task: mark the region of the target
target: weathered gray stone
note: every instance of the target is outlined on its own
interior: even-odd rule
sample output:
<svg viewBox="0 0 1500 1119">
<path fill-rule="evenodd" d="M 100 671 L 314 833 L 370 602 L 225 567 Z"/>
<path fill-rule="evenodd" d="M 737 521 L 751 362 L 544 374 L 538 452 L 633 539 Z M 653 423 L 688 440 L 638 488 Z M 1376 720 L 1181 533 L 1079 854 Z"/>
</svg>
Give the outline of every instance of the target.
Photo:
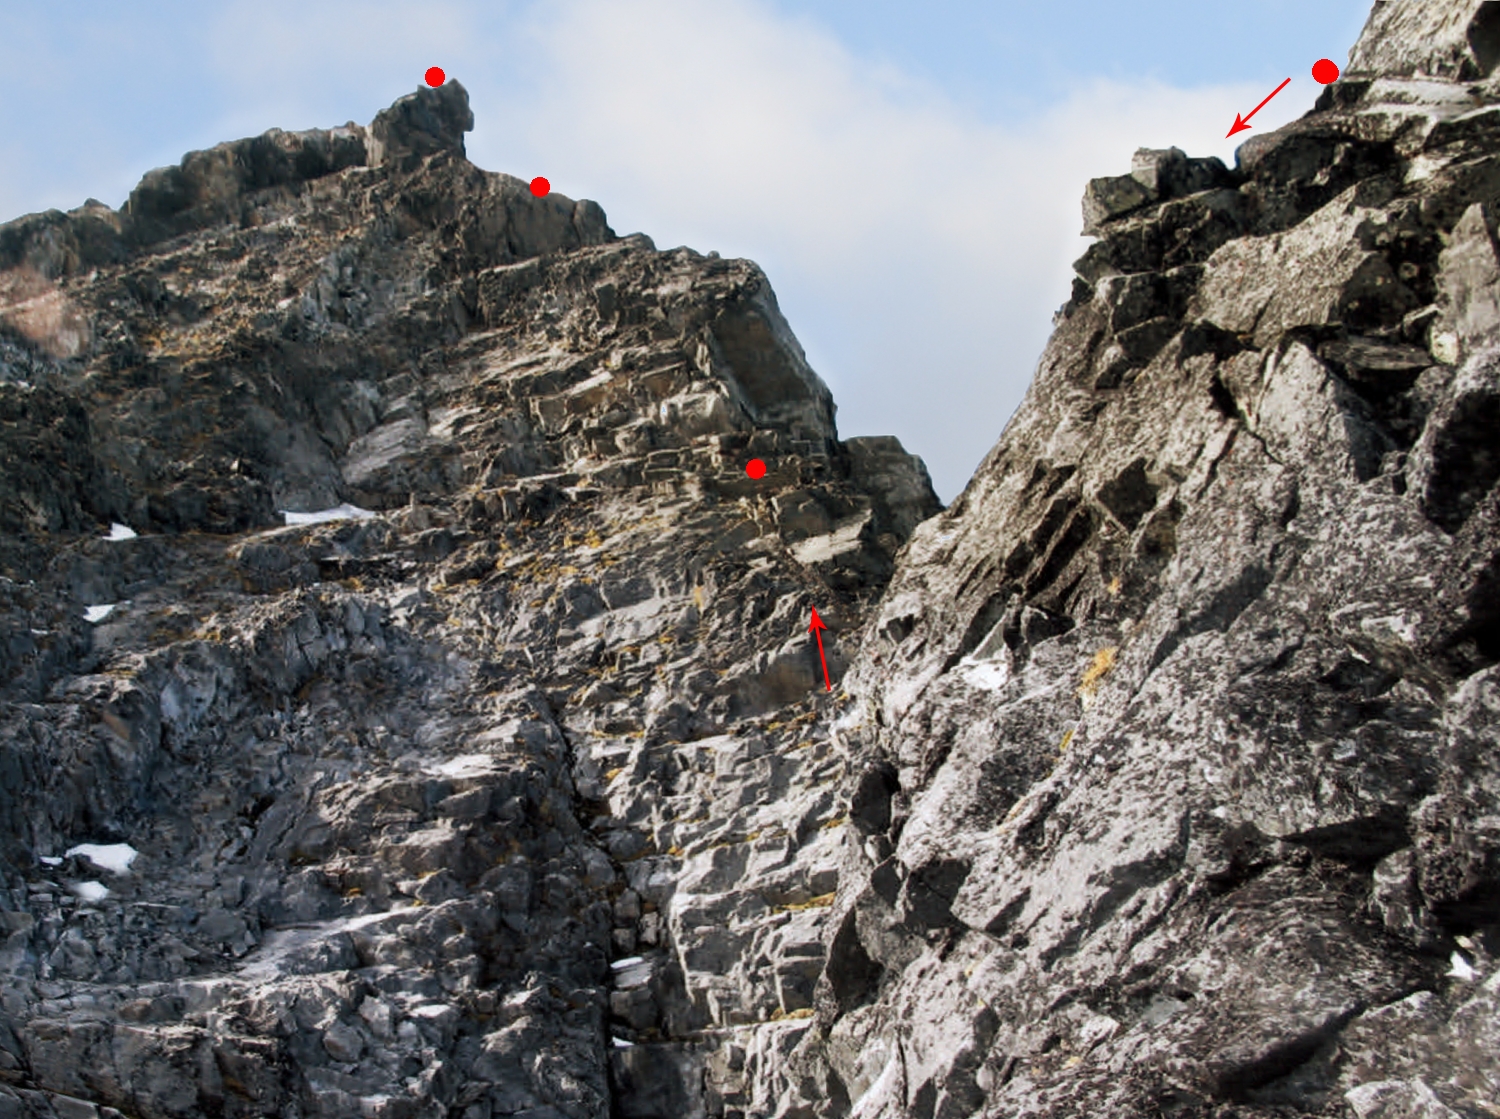
<svg viewBox="0 0 1500 1119">
<path fill-rule="evenodd" d="M 953 509 L 941 512 L 921 465 L 893 439 L 838 440 L 831 403 L 755 266 L 613 237 L 600 210 L 466 163 L 467 98 L 455 84 L 405 97 L 371 126 L 236 141 L 149 176 L 122 215 L 96 204 L 0 226 L 0 786 L 0 901 L 0 1115 L 400 1117 L 903 1119 L 1111 1116 L 1478 1116 L 1499 1098 L 1500 674 L 1499 255 L 1490 223 L 1500 172 L 1486 5 L 1440 2 L 1377 9 L 1350 70 L 1304 119 L 1246 143 L 1234 172 L 1175 150 L 1137 152 L 1130 175 L 1090 185 L 1091 246 L 1026 400 Z M 127 842 L 141 852 L 128 875 L 69 849 Z M 286 526 L 279 515 L 345 506 L 339 520 Z M 832 690 L 806 623 L 818 606 Z M 111 519 L 141 535 L 105 541 Z"/>
<path fill-rule="evenodd" d="M 468 103 L 468 95 L 462 84 L 455 80 L 436 88 L 423 87 L 397 100 L 394 104 L 378 113 L 369 129 L 371 165 L 377 166 L 411 167 L 422 158 L 441 152 L 451 152 L 461 157 L 465 154 L 463 135 L 474 128 L 474 117 Z"/>
<path fill-rule="evenodd" d="M 1024 404 L 955 506 L 918 526 L 860 643 L 844 684 L 856 701 L 837 726 L 857 779 L 814 1025 L 796 1051 L 801 1105 L 830 1116 L 1274 1115 L 1296 1111 L 1451 1115 L 1476 1107 L 1500 1074 L 1482 1019 L 1493 1008 L 1495 852 L 1494 707 L 1498 479 L 1481 430 L 1493 430 L 1494 241 L 1476 176 L 1405 174 L 1427 137 L 1455 160 L 1482 160 L 1496 139 L 1477 126 L 1438 133 L 1460 100 L 1428 85 L 1367 83 L 1241 154 L 1242 185 L 1206 178 L 1203 195 L 1160 204 L 1171 153 L 1141 153 L 1137 189 L 1097 179 L 1086 195 L 1097 235 Z M 1390 68 L 1442 45 L 1377 42 L 1442 4 L 1378 11 L 1360 51 Z M 1169 227 L 1169 207 L 1233 193 L 1224 225 Z M 1169 280 L 1165 247 L 1202 229 L 1210 249 Z M 1449 4 L 1460 30 L 1480 6 Z"/>
<path fill-rule="evenodd" d="M 1372 74 L 1399 76 L 1425 75 L 1461 81 L 1489 75 L 1500 58 L 1500 16 L 1492 4 L 1477 0 L 1438 0 L 1414 5 L 1392 0 L 1377 0 L 1362 34 L 1350 53 L 1350 76 Z"/>
<path fill-rule="evenodd" d="M 1097 235 L 1105 224 L 1159 199 L 1160 194 L 1154 183 L 1149 184 L 1132 175 L 1094 179 L 1089 182 L 1083 199 L 1083 235 Z"/>
<path fill-rule="evenodd" d="M 841 847 L 840 759 L 818 704 L 827 694 L 806 619 L 819 606 L 834 674 L 847 664 L 837 636 L 858 624 L 916 522 L 940 509 L 922 465 L 893 440 L 838 441 L 831 403 L 755 266 L 613 237 L 599 208 L 477 170 L 462 158 L 462 133 L 473 124 L 460 86 L 405 97 L 366 131 L 280 135 L 223 146 L 148 177 L 123 215 L 86 210 L 0 229 L 0 315 L 7 319 L 0 477 L 0 780 L 25 796 L 0 798 L 0 1080 L 31 1092 L 24 1114 L 210 1114 L 564 1116 L 748 1111 L 789 1092 L 783 1042 L 806 1031 Z M 753 1077 L 706 1083 L 702 1037 L 765 1031 Z M 35 314 L 38 298 L 82 316 L 98 333 L 64 354 Z M 145 871 L 121 876 L 64 852 L 77 843 L 131 842 Z M 837 536 L 804 563 L 788 550 L 810 536 Z M 282 525 L 282 515 L 334 508 L 338 520 Z M 104 541 L 112 519 L 130 523 L 138 537 Z M 773 466 L 760 482 L 744 474 L 751 455 Z"/>
</svg>

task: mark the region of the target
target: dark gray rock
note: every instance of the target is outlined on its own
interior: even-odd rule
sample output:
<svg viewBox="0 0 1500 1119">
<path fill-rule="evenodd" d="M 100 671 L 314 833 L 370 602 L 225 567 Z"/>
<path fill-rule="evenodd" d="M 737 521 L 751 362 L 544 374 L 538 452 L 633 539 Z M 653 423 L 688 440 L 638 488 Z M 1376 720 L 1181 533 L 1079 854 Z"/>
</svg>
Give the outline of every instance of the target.
<svg viewBox="0 0 1500 1119">
<path fill-rule="evenodd" d="M 1500 166 L 1489 4 L 1377 5 L 1350 70 L 1304 119 L 1244 144 L 1234 170 L 1172 150 L 1137 152 L 1130 174 L 1088 186 L 1090 246 L 1026 400 L 955 506 L 941 511 L 921 464 L 892 439 L 838 440 L 832 405 L 755 266 L 613 236 L 601 210 L 468 165 L 461 145 L 473 119 L 457 84 L 404 97 L 370 127 L 240 140 L 148 177 L 123 215 L 94 204 L 0 230 L 0 1114 L 776 1119 L 1489 1114 L 1500 1086 L 1496 961 L 1500 956 L 1500 466 L 1490 444 L 1500 413 L 1500 259 L 1492 223 Z M 807 622 L 813 605 L 827 622 L 828 690 Z M 113 519 L 142 535 L 103 540 Z"/>
<path fill-rule="evenodd" d="M 0 1070 L 0 1109 L 26 1115 L 566 1116 L 754 1113 L 790 1092 L 785 1056 L 808 1028 L 846 820 L 819 661 L 805 625 L 817 605 L 835 679 L 848 661 L 837 636 L 858 624 L 917 522 L 940 509 L 923 466 L 894 440 L 838 441 L 831 394 L 808 364 L 757 267 L 613 237 L 601 210 L 470 166 L 461 139 L 473 123 L 461 85 L 405 97 L 366 129 L 265 136 L 218 147 L 146 178 L 121 216 L 92 206 L 0 227 L 0 413 Z M 77 844 L 136 852 L 128 871 Z M 771 464 L 765 480 L 746 477 L 750 456 Z M 140 535 L 105 540 L 114 520 Z M 284 512 L 333 517 L 286 525 Z"/>
<path fill-rule="evenodd" d="M 436 88 L 423 87 L 403 97 L 377 114 L 369 129 L 371 165 L 379 166 L 411 167 L 426 157 L 442 152 L 450 152 L 461 157 L 465 154 L 463 135 L 474 128 L 474 116 L 469 106 L 467 91 L 455 80 Z"/>
<path fill-rule="evenodd" d="M 1379 5 L 1355 55 L 1365 75 L 1303 120 L 1244 145 L 1235 175 L 1172 153 L 1141 152 L 1132 176 L 1091 182 L 1084 205 L 1096 235 L 1026 400 L 960 499 L 916 528 L 845 677 L 854 704 L 835 725 L 850 763 L 851 817 L 814 1019 L 791 1060 L 797 1105 L 830 1116 L 1459 1115 L 1486 1111 L 1500 1068 L 1490 1038 L 1500 920 L 1493 779 L 1500 476 L 1493 461 L 1497 257 L 1484 168 L 1498 138 L 1477 116 L 1500 92 L 1408 78 L 1480 75 L 1492 4 Z"/>
</svg>

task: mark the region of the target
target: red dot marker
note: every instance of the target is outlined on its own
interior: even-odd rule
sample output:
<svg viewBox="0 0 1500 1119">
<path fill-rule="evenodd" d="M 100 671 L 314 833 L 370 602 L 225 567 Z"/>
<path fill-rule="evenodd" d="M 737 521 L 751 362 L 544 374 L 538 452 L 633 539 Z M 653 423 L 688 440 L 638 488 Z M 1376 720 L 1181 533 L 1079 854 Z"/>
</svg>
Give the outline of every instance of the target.
<svg viewBox="0 0 1500 1119">
<path fill-rule="evenodd" d="M 550 182 L 544 177 L 538 176 L 531 181 L 530 186 L 531 193 L 537 197 L 542 197 L 548 194 L 550 190 Z"/>
<path fill-rule="evenodd" d="M 1324 85 L 1330 84 L 1338 80 L 1340 73 L 1339 66 L 1329 59 L 1321 59 L 1312 66 L 1312 75 L 1317 82 Z"/>
<path fill-rule="evenodd" d="M 431 67 L 426 71 L 424 76 L 428 85 L 432 87 L 438 87 L 442 85 L 446 78 L 445 72 L 440 67 Z"/>
<path fill-rule="evenodd" d="M 767 469 L 766 465 L 762 459 L 754 458 L 749 461 L 746 466 L 746 473 L 753 479 L 759 479 L 765 476 Z"/>
</svg>

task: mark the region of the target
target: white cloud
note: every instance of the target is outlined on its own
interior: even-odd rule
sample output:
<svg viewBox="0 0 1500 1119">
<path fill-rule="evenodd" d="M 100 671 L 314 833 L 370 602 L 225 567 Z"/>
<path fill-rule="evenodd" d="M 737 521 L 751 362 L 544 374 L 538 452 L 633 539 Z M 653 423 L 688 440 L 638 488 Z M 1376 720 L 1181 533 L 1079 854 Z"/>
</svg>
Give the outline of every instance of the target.
<svg viewBox="0 0 1500 1119">
<path fill-rule="evenodd" d="M 90 193 L 118 204 L 143 170 L 195 148 L 280 126 L 291 129 L 368 120 L 438 64 L 469 88 L 478 122 L 469 153 L 480 166 L 529 178 L 542 173 L 560 194 L 597 199 L 619 232 L 645 231 L 664 247 L 680 244 L 755 259 L 766 269 L 812 362 L 834 389 L 843 434 L 894 433 L 929 460 L 943 496 L 952 498 L 998 435 L 1029 379 L 1055 309 L 1068 296 L 1069 262 L 1081 253 L 1079 199 L 1088 177 L 1126 172 L 1134 147 L 1177 145 L 1194 155 L 1233 153 L 1223 133 L 1271 89 L 1231 86 L 1191 90 L 1095 81 L 1030 121 L 989 119 L 930 84 L 857 55 L 817 23 L 780 14 L 768 0 L 446 0 L 415 6 L 391 0 L 232 0 L 214 9 L 182 5 L 167 34 L 123 20 L 75 51 L 105 70 L 122 34 L 131 63 L 106 86 L 128 114 L 100 101 L 68 126 L 88 141 L 52 147 L 57 130 L 0 139 L 0 157 L 15 155 L 0 178 L 0 205 L 7 217 L 40 204 L 76 205 Z M 1260 131 L 1307 109 L 1317 89 L 1304 73 L 1254 119 Z M 187 70 L 170 118 L 157 99 L 179 56 Z"/>
<path fill-rule="evenodd" d="M 958 107 L 934 88 L 860 60 L 814 24 L 781 16 L 751 0 L 569 0 L 535 31 L 545 77 L 533 102 L 505 105 L 504 154 L 532 161 L 526 169 L 497 166 L 501 143 L 483 128 L 489 107 L 475 100 L 481 126 L 470 154 L 481 165 L 525 175 L 535 166 L 564 194 L 599 198 L 617 231 L 647 231 L 663 247 L 680 244 L 754 258 L 765 267 L 810 358 L 836 392 L 843 434 L 895 433 L 930 461 L 943 496 L 951 498 L 996 438 L 1023 392 L 1056 308 L 1068 296 L 1069 263 L 1081 253 L 1079 199 L 1088 177 L 1126 172 L 1135 147 L 1179 145 L 1193 154 L 1232 157 L 1233 144 L 1221 139 L 1238 111 L 1247 111 L 1267 92 L 1242 86 L 1189 90 L 1094 81 L 1032 123 L 1000 125 Z M 1263 129 L 1300 112 L 1314 91 L 1293 86 L 1255 119 Z"/>
<path fill-rule="evenodd" d="M 465 65 L 477 70 L 484 53 L 475 31 L 482 5 L 455 0 L 433 0 L 417 5 L 390 0 L 327 0 L 313 5 L 299 0 L 236 0 L 221 7 L 207 30 L 205 48 L 213 60 L 215 79 L 234 107 L 225 119 L 223 141 L 277 125 L 287 130 L 338 125 L 351 117 L 363 124 L 392 100 L 419 87 L 427 67 L 438 64 L 455 73 Z M 377 90 L 384 99 L 372 108 L 349 97 L 352 90 Z"/>
</svg>

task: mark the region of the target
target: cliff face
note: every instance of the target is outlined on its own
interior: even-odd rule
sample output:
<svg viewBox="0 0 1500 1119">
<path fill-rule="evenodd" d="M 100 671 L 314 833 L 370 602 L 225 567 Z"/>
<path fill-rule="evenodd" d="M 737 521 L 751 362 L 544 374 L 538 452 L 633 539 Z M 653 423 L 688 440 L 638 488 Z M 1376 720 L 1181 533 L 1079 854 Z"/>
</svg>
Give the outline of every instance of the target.
<svg viewBox="0 0 1500 1119">
<path fill-rule="evenodd" d="M 780 1053 L 808 1027 L 843 830 L 840 756 L 825 723 L 828 695 L 807 626 L 814 605 L 829 623 L 830 668 L 842 672 L 841 634 L 860 622 L 912 526 L 939 510 L 924 469 L 891 439 L 837 440 L 829 391 L 810 369 L 757 268 L 613 235 L 600 209 L 476 169 L 462 157 L 468 98 L 456 84 L 407 96 L 365 128 L 264 136 L 197 153 L 145 179 L 119 214 L 97 204 L 0 226 L 0 565 L 0 930 L 0 1116 L 557 1116 L 769 1114 L 787 1088 Z"/>
<path fill-rule="evenodd" d="M 1026 401 L 955 506 L 940 513 L 922 467 L 890 439 L 837 440 L 832 407 L 755 267 L 613 235 L 601 212 L 466 163 L 467 98 L 456 84 L 404 98 L 369 126 L 241 140 L 148 175 L 120 214 L 97 204 L 0 225 L 0 976 L 0 1115 L 919 1119 L 1020 1116 L 1471 1117 L 1500 1114 L 1500 453 L 1500 83 L 1494 3 L 1377 4 L 1345 75 L 1301 122 L 1248 141 L 1235 165 L 1143 150 L 1129 174 L 1088 184 L 1083 220 L 1095 235 Z M 830 695 L 805 628 L 813 605 L 829 622 Z"/>
<path fill-rule="evenodd" d="M 1498 4 L 1378 4 L 1344 77 L 1303 120 L 1245 143 L 1234 170 L 1175 152 L 1139 152 L 1130 176 L 1089 184 L 1084 221 L 1096 234 L 1025 402 L 962 496 L 913 535 L 844 683 L 858 703 L 837 725 L 852 758 L 850 826 L 815 1025 L 798 1054 L 824 1114 L 865 1116 L 1474 1116 L 1500 1113 L 1500 574 L 1496 436 L 1500 412 L 1500 80 L 1493 76 Z"/>
</svg>

